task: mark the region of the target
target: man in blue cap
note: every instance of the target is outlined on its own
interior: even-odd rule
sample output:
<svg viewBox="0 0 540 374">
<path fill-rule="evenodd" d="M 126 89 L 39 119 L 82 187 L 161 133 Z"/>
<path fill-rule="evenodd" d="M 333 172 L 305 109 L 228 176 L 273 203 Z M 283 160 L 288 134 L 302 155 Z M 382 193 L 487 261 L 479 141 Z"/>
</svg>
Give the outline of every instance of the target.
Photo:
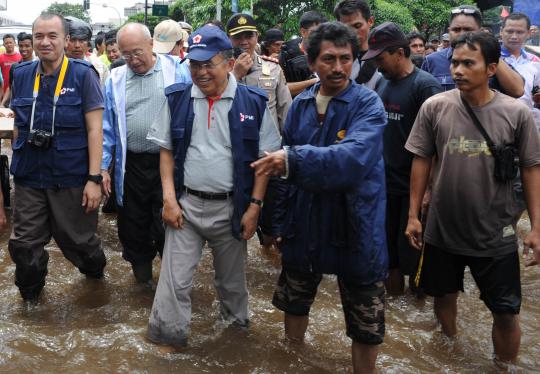
<svg viewBox="0 0 540 374">
<path fill-rule="evenodd" d="M 268 176 L 255 176 L 249 165 L 265 153 L 279 149 L 281 143 L 277 127 L 268 109 L 266 94 L 257 88 L 239 85 L 231 72 L 234 66 L 233 48 L 226 34 L 216 26 L 206 25 L 193 33 L 189 39 L 190 70 L 193 84 L 175 84 L 166 88 L 167 102 L 149 133 L 148 138 L 160 146 L 160 169 L 163 191 L 163 220 L 166 224 L 164 252 L 161 271 L 147 332 L 147 337 L 154 342 L 175 347 L 187 346 L 191 316 L 191 292 L 194 272 L 201 257 L 204 243 L 208 243 L 214 258 L 215 277 L 214 281 L 220 304 L 221 317 L 226 321 L 245 328 L 248 323 L 248 295 L 245 278 L 246 242 L 254 234 L 268 180 Z"/>
</svg>

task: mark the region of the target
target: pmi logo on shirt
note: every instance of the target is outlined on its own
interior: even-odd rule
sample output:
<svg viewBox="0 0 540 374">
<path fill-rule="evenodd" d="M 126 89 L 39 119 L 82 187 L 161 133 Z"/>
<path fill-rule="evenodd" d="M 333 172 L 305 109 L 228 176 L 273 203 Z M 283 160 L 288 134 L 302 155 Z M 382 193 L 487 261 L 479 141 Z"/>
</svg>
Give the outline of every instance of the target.
<svg viewBox="0 0 540 374">
<path fill-rule="evenodd" d="M 65 87 L 60 91 L 60 95 L 63 95 L 69 92 L 75 93 L 73 92 L 75 92 L 75 88 L 67 88 Z"/>
<path fill-rule="evenodd" d="M 252 115 L 240 113 L 240 122 L 243 122 L 247 120 L 254 120 L 254 116 Z"/>
</svg>

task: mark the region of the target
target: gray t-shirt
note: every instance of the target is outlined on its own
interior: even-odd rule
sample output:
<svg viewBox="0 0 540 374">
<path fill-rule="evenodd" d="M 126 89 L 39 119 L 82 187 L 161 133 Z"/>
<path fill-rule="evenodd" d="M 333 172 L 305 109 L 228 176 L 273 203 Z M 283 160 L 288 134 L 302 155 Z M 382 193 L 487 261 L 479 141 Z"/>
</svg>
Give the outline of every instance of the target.
<svg viewBox="0 0 540 374">
<path fill-rule="evenodd" d="M 208 192 L 227 192 L 233 190 L 233 161 L 228 116 L 236 92 L 237 82 L 233 75 L 229 73 L 229 82 L 220 99 L 214 101 L 208 100 L 196 85 L 192 86 L 191 95 L 194 99 L 194 120 L 190 144 L 187 151 L 184 166 L 184 184 L 191 189 Z M 164 148 L 172 150 L 172 143 L 170 133 L 171 116 L 168 104 L 164 102 L 159 115 L 151 126 L 147 139 Z M 279 149 L 281 142 L 278 128 L 267 106 L 263 117 L 259 135 L 259 156 L 263 156 L 265 151 L 271 152 Z"/>
<path fill-rule="evenodd" d="M 461 100 L 459 90 L 455 89 L 430 97 L 421 108 L 406 144 L 406 149 L 418 156 L 426 158 L 437 156 L 433 179 L 432 197 L 425 234 L 425 242 L 445 249 L 452 253 L 471 256 L 488 257 L 511 253 L 517 249 L 515 226 L 520 214 L 511 181 L 503 184 L 494 179 L 494 161 L 484 138 L 474 125 Z M 495 91 L 495 96 L 488 104 L 472 109 L 495 144 L 516 143 L 521 167 L 529 167 L 540 164 L 540 137 L 528 108 L 517 100 Z"/>
</svg>

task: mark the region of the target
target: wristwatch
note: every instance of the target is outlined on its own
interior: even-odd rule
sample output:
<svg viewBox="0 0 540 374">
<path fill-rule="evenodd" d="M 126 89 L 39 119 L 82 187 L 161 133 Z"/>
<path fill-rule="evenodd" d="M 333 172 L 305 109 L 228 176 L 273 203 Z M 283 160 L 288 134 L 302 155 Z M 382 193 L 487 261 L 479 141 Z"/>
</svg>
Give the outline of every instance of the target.
<svg viewBox="0 0 540 374">
<path fill-rule="evenodd" d="M 95 183 L 99 185 L 102 183 L 103 178 L 101 174 L 93 175 L 91 175 L 91 174 L 87 176 L 87 181 L 90 181 Z"/>
<path fill-rule="evenodd" d="M 263 205 L 263 200 L 260 200 L 253 197 L 251 197 L 250 202 L 251 203 L 255 204 L 261 207 L 262 209 Z"/>
</svg>

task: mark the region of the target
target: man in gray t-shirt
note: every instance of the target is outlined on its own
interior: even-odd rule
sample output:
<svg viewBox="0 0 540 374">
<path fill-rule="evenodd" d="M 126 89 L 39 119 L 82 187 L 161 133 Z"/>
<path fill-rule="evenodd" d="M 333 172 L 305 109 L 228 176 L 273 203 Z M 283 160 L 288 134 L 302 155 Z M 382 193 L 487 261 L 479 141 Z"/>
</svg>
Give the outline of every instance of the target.
<svg viewBox="0 0 540 374">
<path fill-rule="evenodd" d="M 495 355 L 498 360 L 514 362 L 518 354 L 520 335 L 518 315 L 521 303 L 521 290 L 515 226 L 520 213 L 512 188 L 512 180 L 501 182 L 494 178 L 495 160 L 483 136 L 475 125 L 465 106 L 469 106 L 496 145 L 513 144 L 518 154 L 532 229 L 524 242 L 525 246 L 540 253 L 540 201 L 537 189 L 540 184 L 540 138 L 528 108 L 514 99 L 489 89 L 487 80 L 496 73 L 500 48 L 495 37 L 481 32 L 463 35 L 457 39 L 452 59 L 451 72 L 458 89 L 436 95 L 426 101 L 421 108 L 405 148 L 415 155 L 412 167 L 409 218 L 406 234 L 414 247 L 422 249 L 423 263 L 417 274 L 426 293 L 435 297 L 435 313 L 446 335 L 453 336 L 457 334 L 456 320 L 458 291 L 463 291 L 463 278 L 465 266 L 469 267 L 480 290 L 482 299 L 494 316 L 493 337 Z M 422 240 L 422 227 L 418 218 L 423 195 L 427 185 L 433 156 L 436 156 L 431 202 L 425 233 Z"/>
</svg>

